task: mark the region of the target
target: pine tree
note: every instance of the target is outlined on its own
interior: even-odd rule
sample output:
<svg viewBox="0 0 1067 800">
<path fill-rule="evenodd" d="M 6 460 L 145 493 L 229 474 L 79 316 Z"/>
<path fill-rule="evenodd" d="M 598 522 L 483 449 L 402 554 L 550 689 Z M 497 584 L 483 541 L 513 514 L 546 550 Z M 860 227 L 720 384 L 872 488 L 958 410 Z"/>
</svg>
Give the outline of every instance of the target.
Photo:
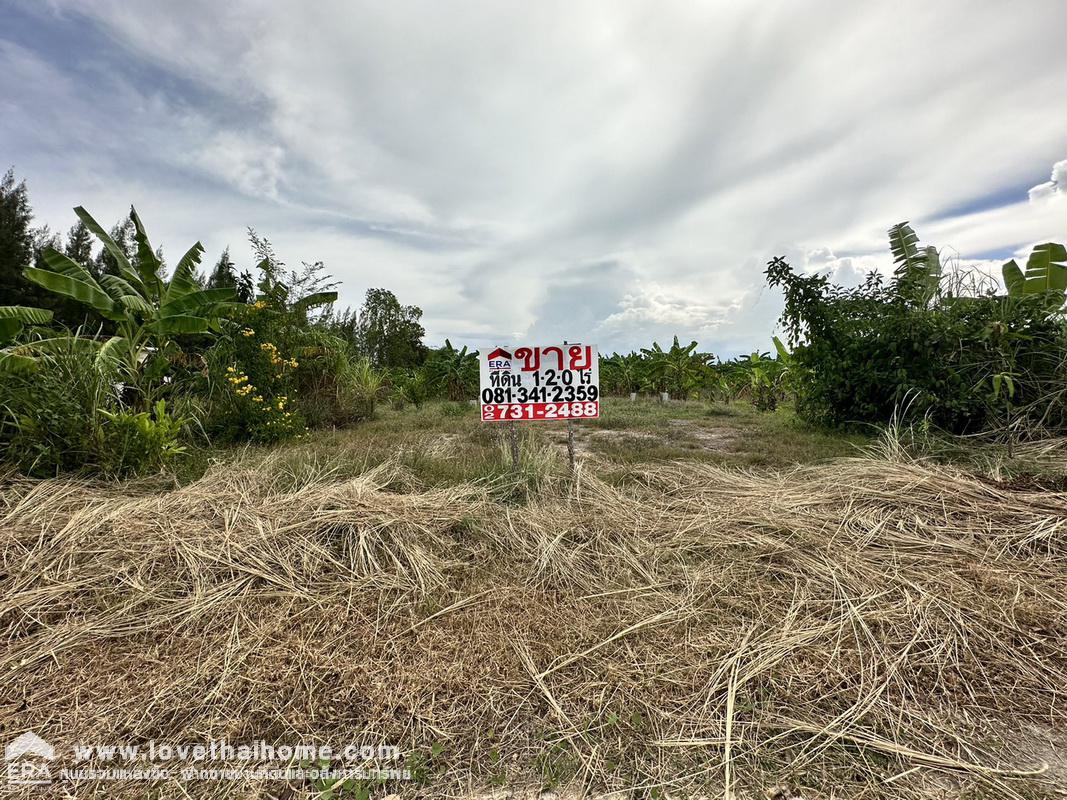
<svg viewBox="0 0 1067 800">
<path fill-rule="evenodd" d="M 227 246 L 222 253 L 207 281 L 206 288 L 210 289 L 223 288 L 234 288 L 236 285 L 236 278 L 234 270 L 234 263 L 230 258 L 229 249 Z"/>
<path fill-rule="evenodd" d="M 126 255 L 128 259 L 132 260 L 134 255 L 133 239 L 134 225 L 131 219 L 125 218 L 114 225 L 110 232 L 110 236 Z M 117 263 L 106 248 L 102 248 L 96 259 L 96 270 L 99 275 L 109 274 L 121 277 Z"/>
<path fill-rule="evenodd" d="M 205 288 L 209 289 L 224 288 L 234 288 L 238 302 L 251 303 L 254 299 L 254 285 L 251 274 L 247 271 L 237 274 L 236 266 L 230 257 L 229 247 L 224 250 L 215 266 L 206 281 Z"/>
<path fill-rule="evenodd" d="M 92 257 L 93 238 L 85 223 L 80 220 L 69 230 L 63 252 L 78 264 L 85 266 L 97 277 L 96 270 L 96 265 Z"/>
<path fill-rule="evenodd" d="M 25 180 L 16 182 L 13 167 L 4 176 L 0 184 L 0 296 L 4 305 L 21 305 L 34 306 L 39 301 L 41 292 L 23 276 L 23 270 L 33 264 L 35 231 L 31 228 L 32 214 Z"/>
</svg>

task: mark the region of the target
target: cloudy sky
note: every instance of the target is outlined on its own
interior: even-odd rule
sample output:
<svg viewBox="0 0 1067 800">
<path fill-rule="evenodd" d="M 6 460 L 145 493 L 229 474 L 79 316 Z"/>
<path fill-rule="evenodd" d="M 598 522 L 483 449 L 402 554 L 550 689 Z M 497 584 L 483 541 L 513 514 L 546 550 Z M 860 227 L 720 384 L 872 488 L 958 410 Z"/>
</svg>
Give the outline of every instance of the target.
<svg viewBox="0 0 1067 800">
<path fill-rule="evenodd" d="M 287 262 L 322 260 L 343 283 L 342 303 L 358 305 L 367 287 L 383 286 L 424 309 L 428 340 L 470 343 L 576 339 L 624 350 L 678 334 L 722 355 L 768 347 L 781 299 L 763 287 L 762 265 L 782 253 L 798 268 L 834 270 L 842 282 L 854 282 L 864 269 L 888 267 L 885 228 L 910 219 L 922 238 L 969 262 L 993 265 L 1038 241 L 1067 240 L 1067 4 L 1063 0 L 896 2 L 676 2 L 330 1 L 271 3 L 250 0 L 159 2 L 0 0 L 0 158 L 27 179 L 38 221 L 66 231 L 80 203 L 108 226 L 134 203 L 156 243 L 174 257 L 199 238 L 213 261 L 227 244 L 240 265 L 250 266 L 245 226 L 267 235 Z"/>
</svg>

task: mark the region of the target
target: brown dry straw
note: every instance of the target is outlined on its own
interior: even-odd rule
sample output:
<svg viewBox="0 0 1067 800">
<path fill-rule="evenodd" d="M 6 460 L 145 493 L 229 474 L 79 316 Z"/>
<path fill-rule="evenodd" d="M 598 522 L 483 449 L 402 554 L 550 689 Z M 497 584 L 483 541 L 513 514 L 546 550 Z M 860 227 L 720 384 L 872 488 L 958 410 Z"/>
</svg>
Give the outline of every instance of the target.
<svg viewBox="0 0 1067 800">
<path fill-rule="evenodd" d="M 273 461 L 218 468 L 192 485 L 157 493 L 75 480 L 8 481 L 0 496 L 2 537 L 3 728 L 12 734 L 33 728 L 57 744 L 239 741 L 397 743 L 431 785 L 398 789 L 437 798 L 494 785 L 567 784 L 576 790 L 753 796 L 787 783 L 808 796 L 917 798 L 977 791 L 1004 798 L 1049 795 L 1066 787 L 1067 496 L 1008 490 L 945 468 L 866 457 L 772 475 L 685 464 L 649 469 L 614 487 L 585 470 L 568 493 L 549 482 L 523 505 L 499 500 L 483 485 L 423 490 L 393 462 L 352 479 L 325 470 L 298 477 Z M 161 796 L 246 797 L 307 793 L 309 787 L 205 781 L 180 785 L 176 779 L 156 786 Z M 145 785 L 91 782 L 77 787 L 76 796 L 143 797 Z"/>
</svg>

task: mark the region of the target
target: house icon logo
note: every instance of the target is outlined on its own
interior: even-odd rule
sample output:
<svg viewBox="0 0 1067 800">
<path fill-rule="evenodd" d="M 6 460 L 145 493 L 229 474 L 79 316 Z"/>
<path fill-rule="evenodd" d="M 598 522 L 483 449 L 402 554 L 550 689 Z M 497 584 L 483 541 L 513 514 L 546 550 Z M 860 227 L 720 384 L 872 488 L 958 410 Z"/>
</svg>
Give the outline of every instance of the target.
<svg viewBox="0 0 1067 800">
<path fill-rule="evenodd" d="M 498 347 L 487 355 L 489 371 L 511 371 L 511 364 L 512 354 L 506 350 Z"/>
<path fill-rule="evenodd" d="M 6 745 L 4 753 L 7 779 L 9 784 L 31 785 L 36 784 L 47 784 L 51 782 L 51 773 L 46 762 L 55 759 L 55 751 L 52 745 L 32 731 L 27 731 L 17 737 Z"/>
</svg>

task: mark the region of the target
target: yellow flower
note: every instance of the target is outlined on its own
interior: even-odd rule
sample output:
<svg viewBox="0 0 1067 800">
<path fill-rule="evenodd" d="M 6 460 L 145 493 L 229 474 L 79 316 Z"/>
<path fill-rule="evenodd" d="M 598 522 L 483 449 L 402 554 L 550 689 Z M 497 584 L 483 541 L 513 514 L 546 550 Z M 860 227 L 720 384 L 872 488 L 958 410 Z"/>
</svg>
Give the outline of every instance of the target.
<svg viewBox="0 0 1067 800">
<path fill-rule="evenodd" d="M 249 337 L 254 336 L 255 332 L 252 328 L 246 328 L 241 331 L 242 336 Z"/>
<path fill-rule="evenodd" d="M 266 301 L 262 300 L 258 300 L 252 305 L 256 309 L 262 309 L 267 307 Z"/>
</svg>

